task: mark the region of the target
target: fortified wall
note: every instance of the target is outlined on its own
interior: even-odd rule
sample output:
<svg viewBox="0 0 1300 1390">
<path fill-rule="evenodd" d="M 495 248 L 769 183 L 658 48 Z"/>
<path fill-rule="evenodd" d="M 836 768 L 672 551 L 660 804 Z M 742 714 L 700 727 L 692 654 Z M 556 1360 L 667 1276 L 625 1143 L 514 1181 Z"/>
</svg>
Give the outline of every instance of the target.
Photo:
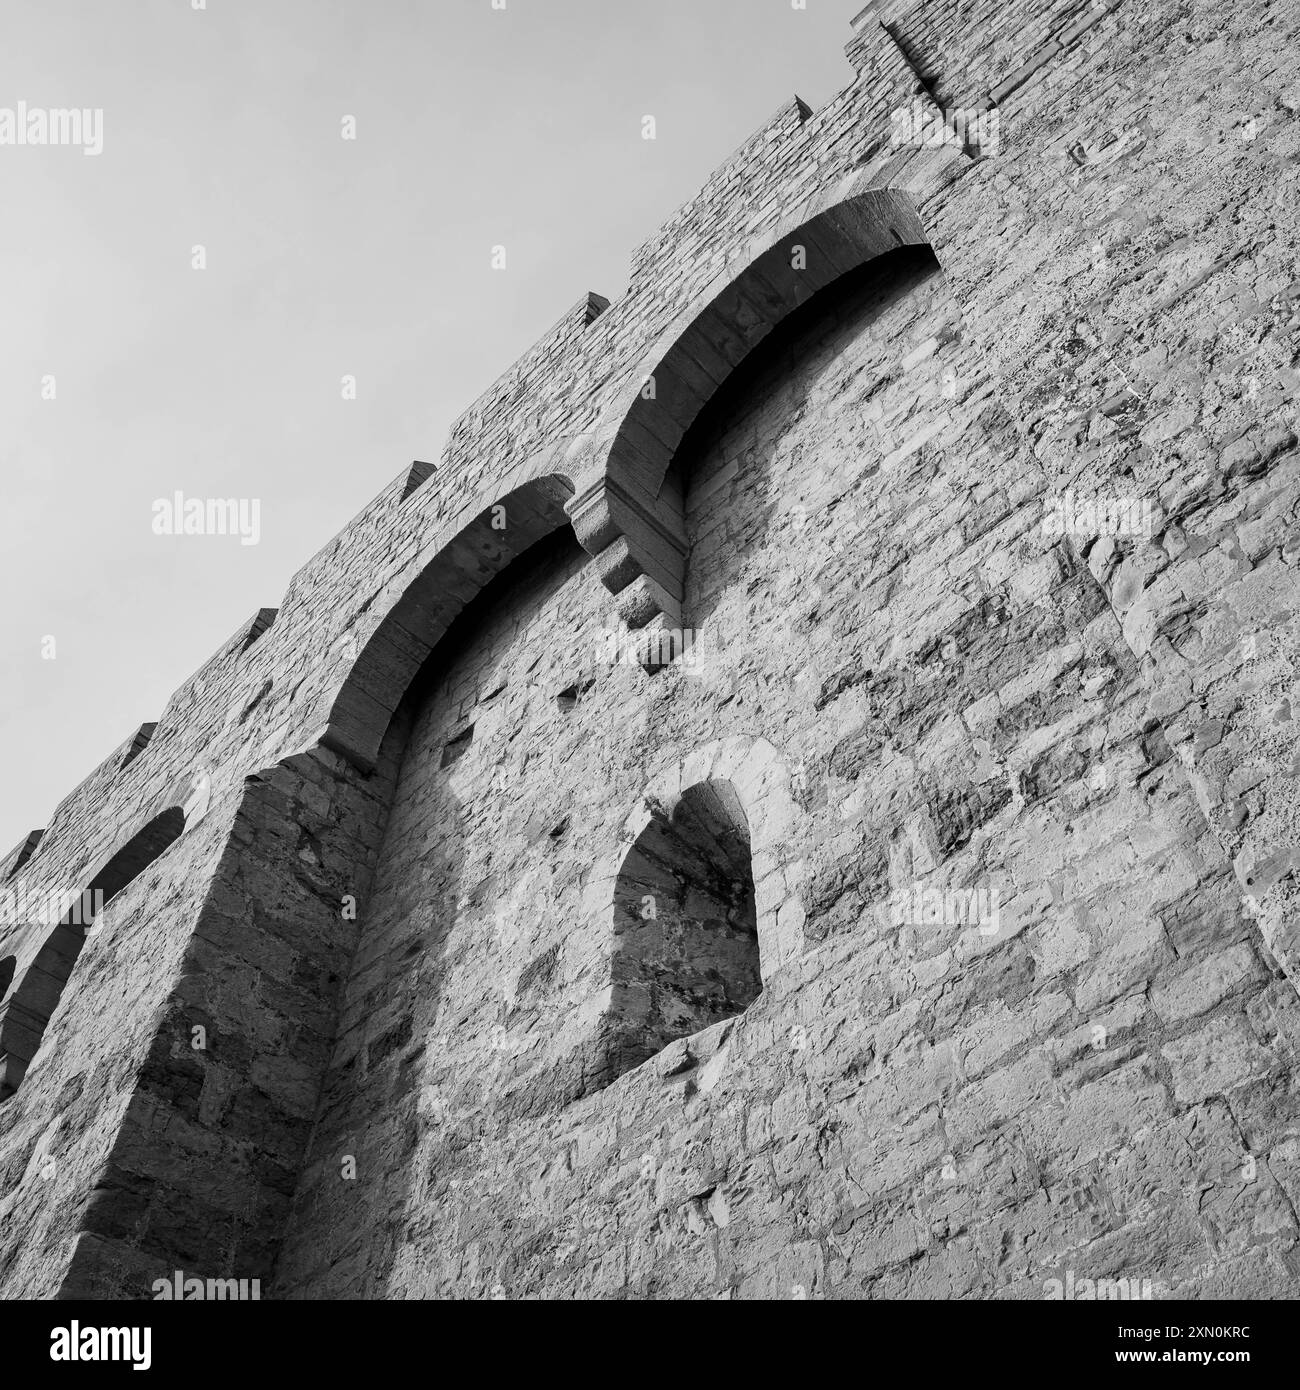
<svg viewBox="0 0 1300 1390">
<path fill-rule="evenodd" d="M 455 424 L 439 461 L 408 468 L 121 747 L 0 863 L 0 887 L 24 901 L 89 888 L 104 906 L 0 928 L 0 1296 L 146 1298 L 172 1274 L 261 1280 L 265 1297 L 1053 1297 L 1085 1280 L 1135 1280 L 1159 1297 L 1294 1297 L 1300 1266 L 1297 626 L 1300 478 L 1296 415 L 1300 8 L 1292 4 L 885 0 L 854 20 L 849 86 L 820 112 L 792 100 L 635 254 L 624 299 L 585 296 Z M 917 144 L 941 113 L 968 113 L 963 139 Z"/>
</svg>

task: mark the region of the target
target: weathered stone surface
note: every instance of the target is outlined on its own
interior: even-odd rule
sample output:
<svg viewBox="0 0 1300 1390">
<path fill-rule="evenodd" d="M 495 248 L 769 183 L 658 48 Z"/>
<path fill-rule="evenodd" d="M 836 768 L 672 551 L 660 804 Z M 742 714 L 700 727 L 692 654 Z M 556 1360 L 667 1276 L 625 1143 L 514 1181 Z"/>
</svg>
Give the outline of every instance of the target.
<svg viewBox="0 0 1300 1390">
<path fill-rule="evenodd" d="M 174 1270 L 254 1279 L 280 1297 L 1042 1297 L 1066 1279 L 1155 1281 L 1166 1297 L 1293 1296 L 1300 1190 L 1297 663 L 1296 225 L 1296 14 L 1203 5 L 1110 6 L 1081 30 L 1036 2 L 891 3 L 849 43 L 859 79 L 820 113 L 790 102 L 637 252 L 623 301 L 586 296 L 454 426 L 439 466 L 408 469 L 175 694 L 155 727 L 115 752 L 0 864 L 5 884 L 114 887 L 96 933 L 24 920 L 0 931 L 0 1294 L 143 1297 Z M 998 102 L 999 150 L 893 147 L 890 112 L 914 99 L 919 77 L 944 103 Z M 1150 502 L 1150 534 L 1056 534 L 1045 521 L 1063 496 Z"/>
</svg>

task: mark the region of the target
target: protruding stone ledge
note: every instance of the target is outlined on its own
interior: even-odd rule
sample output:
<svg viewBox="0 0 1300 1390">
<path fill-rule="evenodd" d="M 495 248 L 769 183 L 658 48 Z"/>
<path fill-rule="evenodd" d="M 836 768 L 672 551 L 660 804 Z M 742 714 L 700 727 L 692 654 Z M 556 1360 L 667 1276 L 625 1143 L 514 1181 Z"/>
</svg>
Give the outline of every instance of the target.
<svg viewBox="0 0 1300 1390">
<path fill-rule="evenodd" d="M 687 549 L 680 496 L 669 487 L 656 498 L 609 477 L 602 477 L 566 508 L 580 543 L 595 557 L 596 569 L 606 589 L 619 596 L 619 614 L 631 629 L 642 627 L 659 614 L 680 625 L 685 563 Z"/>
</svg>

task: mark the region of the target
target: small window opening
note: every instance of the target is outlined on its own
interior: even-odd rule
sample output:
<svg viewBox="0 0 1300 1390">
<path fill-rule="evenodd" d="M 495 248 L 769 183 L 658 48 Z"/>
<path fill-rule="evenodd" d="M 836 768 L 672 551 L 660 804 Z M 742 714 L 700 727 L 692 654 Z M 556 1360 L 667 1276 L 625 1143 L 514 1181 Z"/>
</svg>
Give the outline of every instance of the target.
<svg viewBox="0 0 1300 1390">
<path fill-rule="evenodd" d="M 453 738 L 444 746 L 440 767 L 444 769 L 449 767 L 461 758 L 468 750 L 473 741 L 474 725 L 469 725 L 464 731 Z"/>
<path fill-rule="evenodd" d="M 572 711 L 595 685 L 595 679 L 591 678 L 584 681 L 574 683 L 558 693 L 556 699 L 558 708 L 565 713 Z"/>
<path fill-rule="evenodd" d="M 670 818 L 657 814 L 626 854 L 615 888 L 615 948 L 612 971 L 613 989 L 602 1048 L 605 1079 L 611 1081 L 654 1056 L 670 1043 L 745 1011 L 762 989 L 748 822 L 738 795 L 729 782 L 715 781 L 692 786 L 682 797 Z"/>
</svg>

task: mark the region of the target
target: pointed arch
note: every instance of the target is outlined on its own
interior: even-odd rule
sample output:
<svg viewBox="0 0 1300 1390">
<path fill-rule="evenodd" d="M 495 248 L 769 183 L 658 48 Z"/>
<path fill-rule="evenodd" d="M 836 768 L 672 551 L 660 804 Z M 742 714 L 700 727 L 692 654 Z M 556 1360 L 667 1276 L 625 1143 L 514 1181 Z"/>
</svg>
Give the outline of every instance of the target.
<svg viewBox="0 0 1300 1390">
<path fill-rule="evenodd" d="M 611 953 L 595 1073 L 603 1086 L 654 1054 L 670 1040 L 744 1011 L 779 971 L 802 953 L 805 914 L 801 901 L 805 850 L 802 815 L 793 799 L 785 763 L 773 745 L 758 736 L 740 735 L 711 742 L 656 776 L 624 823 L 618 843 L 595 869 L 587 894 L 607 925 Z M 676 940 L 666 945 L 649 935 L 639 942 L 636 935 L 645 899 L 666 895 Z M 675 950 L 684 966 L 709 980 L 680 990 L 665 978 L 664 959 Z M 654 991 L 673 996 L 681 1031 L 673 1032 L 671 1009 L 652 997 Z"/>
<path fill-rule="evenodd" d="M 667 478 L 676 449 L 708 402 L 751 351 L 796 310 L 841 277 L 898 247 L 929 245 L 913 193 L 905 189 L 871 186 L 854 177 L 784 219 L 773 232 L 748 245 L 689 308 L 674 320 L 640 360 L 596 427 L 599 474 L 569 505 L 576 535 L 594 559 L 602 581 L 617 597 L 619 613 L 633 629 L 659 620 L 671 628 L 681 626 L 686 551 L 681 498 Z"/>
<path fill-rule="evenodd" d="M 357 655 L 332 704 L 327 722 L 318 741 L 366 773 L 374 770 L 382 740 L 406 690 L 458 614 L 497 575 L 541 539 L 570 522 L 564 504 L 574 491 L 567 477 L 551 473 L 528 480 L 483 509 L 425 564 L 414 578 L 404 583 Z"/>
<path fill-rule="evenodd" d="M 605 1016 L 601 1071 L 610 1080 L 639 1065 L 677 1039 L 690 1036 L 745 1011 L 762 991 L 749 821 L 734 784 L 727 779 L 707 779 L 686 788 L 670 810 L 658 805 L 624 857 L 615 885 L 610 1004 Z"/>
</svg>

